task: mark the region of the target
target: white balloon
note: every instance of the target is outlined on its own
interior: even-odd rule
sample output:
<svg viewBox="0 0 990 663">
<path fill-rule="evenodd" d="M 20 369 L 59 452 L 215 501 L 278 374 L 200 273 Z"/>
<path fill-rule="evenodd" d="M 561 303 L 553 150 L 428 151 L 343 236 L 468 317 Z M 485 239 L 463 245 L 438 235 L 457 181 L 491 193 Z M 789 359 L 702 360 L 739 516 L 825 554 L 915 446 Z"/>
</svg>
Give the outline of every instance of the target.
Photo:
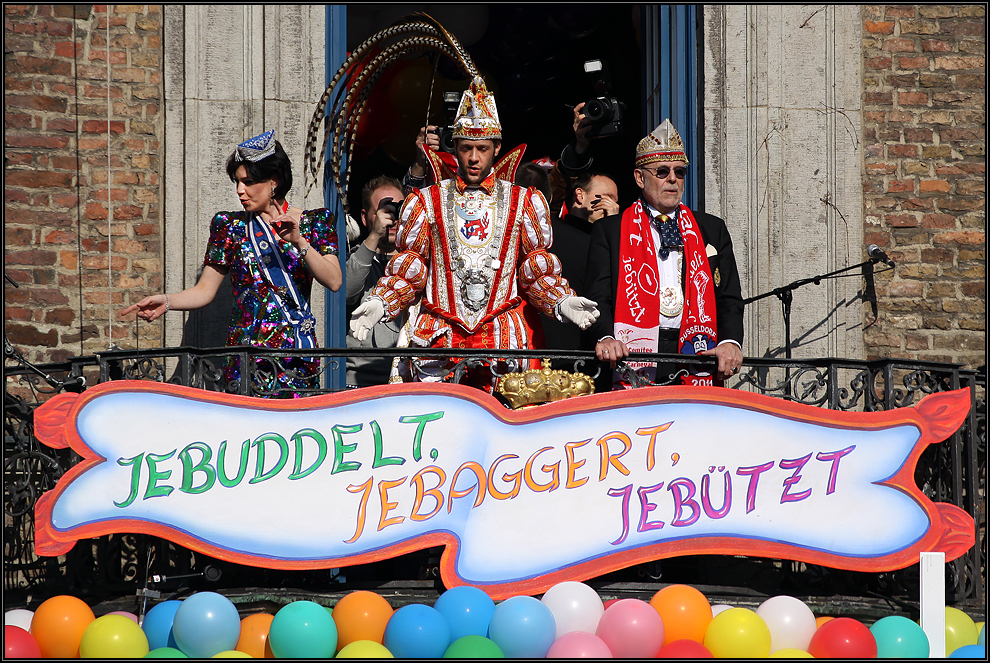
<svg viewBox="0 0 990 663">
<path fill-rule="evenodd" d="M 586 584 L 572 581 L 567 581 L 555 585 L 546 592 L 541 600 L 549 609 L 553 615 L 556 625 L 556 638 L 573 631 L 580 631 L 594 634 L 604 611 L 604 605 L 597 592 Z"/>
<path fill-rule="evenodd" d="M 725 604 L 715 604 L 717 605 L 712 605 L 712 609 L 713 617 L 724 611 L 732 608 L 732 606 Z"/>
<path fill-rule="evenodd" d="M 791 648 L 807 651 L 811 640 L 817 629 L 816 619 L 810 608 L 800 600 L 790 596 L 782 595 L 768 599 L 762 603 L 756 612 L 768 625 L 771 635 L 771 653 L 784 649 Z"/>
<path fill-rule="evenodd" d="M 16 609 L 5 612 L 4 625 L 8 625 L 20 627 L 29 632 L 33 618 L 34 612 L 24 609 Z"/>
</svg>

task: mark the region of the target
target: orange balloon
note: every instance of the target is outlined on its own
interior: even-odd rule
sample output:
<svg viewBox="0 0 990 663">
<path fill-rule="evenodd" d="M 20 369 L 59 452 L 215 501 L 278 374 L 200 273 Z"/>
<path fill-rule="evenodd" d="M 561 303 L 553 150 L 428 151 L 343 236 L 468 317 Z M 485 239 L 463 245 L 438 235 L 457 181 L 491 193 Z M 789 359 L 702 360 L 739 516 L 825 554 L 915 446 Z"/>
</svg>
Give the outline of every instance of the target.
<svg viewBox="0 0 990 663">
<path fill-rule="evenodd" d="M 64 595 L 53 597 L 43 602 L 35 611 L 31 626 L 31 633 L 37 641 L 43 658 L 78 658 L 80 643 L 87 626 L 96 619 L 91 607 L 79 598 Z"/>
<path fill-rule="evenodd" d="M 680 640 L 691 640 L 703 644 L 709 624 L 713 618 L 710 602 L 699 590 L 687 585 L 671 585 L 659 590 L 649 602 L 660 614 L 664 627 L 664 645 Z"/>
<path fill-rule="evenodd" d="M 332 615 L 338 631 L 338 651 L 350 643 L 361 640 L 368 640 L 381 644 L 387 623 L 393 613 L 393 609 L 386 599 L 373 592 L 361 590 L 349 593 L 339 600 L 333 610 Z"/>
<path fill-rule="evenodd" d="M 247 616 L 241 620 L 241 627 L 239 639 L 235 648 L 238 651 L 248 654 L 254 658 L 264 658 L 270 629 L 274 615 L 261 613 Z"/>
<path fill-rule="evenodd" d="M 819 628 L 825 623 L 829 621 L 834 619 L 834 617 L 826 616 L 816 617 L 816 627 Z"/>
</svg>

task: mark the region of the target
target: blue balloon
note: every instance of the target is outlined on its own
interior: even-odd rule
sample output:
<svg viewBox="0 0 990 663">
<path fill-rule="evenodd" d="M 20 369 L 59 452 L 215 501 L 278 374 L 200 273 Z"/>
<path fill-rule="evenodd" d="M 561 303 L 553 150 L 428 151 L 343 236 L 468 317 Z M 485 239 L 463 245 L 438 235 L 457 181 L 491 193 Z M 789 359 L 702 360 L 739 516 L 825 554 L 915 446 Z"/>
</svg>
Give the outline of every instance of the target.
<svg viewBox="0 0 990 663">
<path fill-rule="evenodd" d="M 395 611 L 387 623 L 382 644 L 396 658 L 441 658 L 451 642 L 450 628 L 444 616 L 437 609 L 421 604 L 411 604 L 402 607 Z"/>
<path fill-rule="evenodd" d="M 493 613 L 489 628 L 489 637 L 503 652 L 506 658 L 545 658 L 556 637 L 556 624 L 552 613 L 548 607 L 540 601 L 530 596 L 515 596 L 499 604 Z"/>
<path fill-rule="evenodd" d="M 452 588 L 442 593 L 435 603 L 434 608 L 443 615 L 449 625 L 452 642 L 467 635 L 475 635 L 487 638 L 491 618 L 495 610 L 494 601 L 482 590 L 472 586 L 465 585 Z"/>
<path fill-rule="evenodd" d="M 185 599 L 176 611 L 173 626 L 173 632 L 177 648 L 191 658 L 209 658 L 218 653 L 235 649 L 240 635 L 240 619 L 236 607 L 225 596 L 212 592 L 200 592 Z"/>
<path fill-rule="evenodd" d="M 877 658 L 929 658 L 930 646 L 928 638 L 921 626 L 906 617 L 894 615 L 882 618 L 873 624 L 869 629 L 876 641 L 877 649 Z"/>
<path fill-rule="evenodd" d="M 976 645 L 968 645 L 958 648 L 947 657 L 949 658 L 969 658 L 986 659 L 986 648 L 982 645 L 974 644 Z"/>
<path fill-rule="evenodd" d="M 174 639 L 172 628 L 175 615 L 182 602 L 177 600 L 169 600 L 152 607 L 146 614 L 142 628 L 148 640 L 150 650 L 167 647 L 178 649 Z"/>
<path fill-rule="evenodd" d="M 330 612 L 324 607 L 314 602 L 302 600 L 290 603 L 282 607 L 276 614 L 270 626 L 268 641 L 275 658 L 333 658 L 338 644 L 338 631 Z"/>
<path fill-rule="evenodd" d="M 985 624 L 981 626 L 980 631 L 977 642 L 978 645 L 985 646 L 986 628 Z"/>
</svg>

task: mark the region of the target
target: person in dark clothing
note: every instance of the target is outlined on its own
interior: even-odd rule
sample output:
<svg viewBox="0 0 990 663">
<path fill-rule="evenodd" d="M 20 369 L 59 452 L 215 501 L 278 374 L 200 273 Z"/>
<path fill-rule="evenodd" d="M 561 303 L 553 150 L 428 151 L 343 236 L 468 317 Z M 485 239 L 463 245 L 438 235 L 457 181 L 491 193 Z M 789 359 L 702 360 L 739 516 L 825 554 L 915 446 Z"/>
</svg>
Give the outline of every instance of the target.
<svg viewBox="0 0 990 663">
<path fill-rule="evenodd" d="M 696 385 L 716 384 L 737 373 L 742 362 L 743 306 L 739 276 L 727 227 L 722 219 L 703 213 L 694 212 L 681 203 L 688 163 L 681 138 L 667 119 L 637 145 L 634 177 L 643 195 L 620 216 L 611 216 L 594 223 L 588 255 L 587 296 L 599 303 L 601 315 L 588 331 L 598 339 L 595 348 L 598 359 L 613 366 L 630 352 L 650 352 L 712 355 L 718 358 L 716 375 L 680 369 L 675 371 L 681 383 Z M 674 379 L 663 365 L 660 372 L 655 363 L 641 362 L 629 365 L 648 380 L 667 383 Z"/>
<path fill-rule="evenodd" d="M 620 211 L 616 184 L 609 176 L 595 172 L 585 172 L 578 177 L 566 196 L 567 214 L 562 218 L 555 218 L 553 222 L 554 243 L 550 250 L 561 260 L 562 272 L 577 293 L 586 292 L 586 262 L 593 223 L 603 217 L 616 214 Z M 542 316 L 547 349 L 577 350 L 590 346 L 583 332 L 571 325 L 564 324 L 548 317 Z M 562 364 L 559 368 L 570 368 L 565 362 L 557 362 Z"/>
<path fill-rule="evenodd" d="M 364 296 L 378 281 L 384 275 L 387 262 L 394 253 L 398 210 L 404 200 L 402 184 L 395 179 L 385 176 L 379 176 L 367 182 L 362 190 L 362 203 L 361 220 L 367 231 L 366 238 L 350 251 L 346 264 L 346 276 L 347 314 L 349 319 L 354 309 L 361 303 Z M 386 357 L 348 357 L 347 386 L 368 386 L 388 383 L 392 360 Z M 359 341 L 349 332 L 346 338 L 347 347 L 396 347 L 403 319 L 377 323 L 364 341 Z M 394 206 L 382 204 L 385 199 L 390 199 Z"/>
</svg>

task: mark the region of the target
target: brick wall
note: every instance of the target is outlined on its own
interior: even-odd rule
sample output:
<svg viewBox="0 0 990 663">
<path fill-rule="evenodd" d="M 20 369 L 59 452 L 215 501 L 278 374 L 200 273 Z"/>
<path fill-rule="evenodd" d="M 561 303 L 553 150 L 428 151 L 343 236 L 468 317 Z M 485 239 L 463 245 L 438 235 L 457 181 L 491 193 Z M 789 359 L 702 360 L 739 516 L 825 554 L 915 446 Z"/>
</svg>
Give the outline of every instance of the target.
<svg viewBox="0 0 990 663">
<path fill-rule="evenodd" d="M 975 368 L 985 364 L 985 310 L 986 296 L 985 73 L 986 25 L 984 5 L 891 5 L 863 7 L 864 113 L 865 162 L 864 166 L 865 242 L 881 245 L 897 264 L 895 271 L 876 276 L 880 312 L 878 322 L 865 330 L 869 358 L 890 357 L 961 363 Z M 874 319 L 869 312 L 866 325 Z"/>
<path fill-rule="evenodd" d="M 162 15 L 160 6 L 111 4 L 109 18 L 110 108 L 109 127 L 107 111 L 107 5 L 4 5 L 5 215 L 5 271 L 22 286 L 17 289 L 5 284 L 5 333 L 30 361 L 57 361 L 106 349 L 112 340 L 136 333 L 115 317 L 124 300 L 123 291 L 158 292 L 162 287 L 161 183 L 159 179 L 159 153 L 163 131 L 160 107 L 162 100 Z M 160 343 L 161 325 L 142 325 L 139 340 L 142 347 Z M 108 138 L 110 171 L 108 187 Z"/>
</svg>

